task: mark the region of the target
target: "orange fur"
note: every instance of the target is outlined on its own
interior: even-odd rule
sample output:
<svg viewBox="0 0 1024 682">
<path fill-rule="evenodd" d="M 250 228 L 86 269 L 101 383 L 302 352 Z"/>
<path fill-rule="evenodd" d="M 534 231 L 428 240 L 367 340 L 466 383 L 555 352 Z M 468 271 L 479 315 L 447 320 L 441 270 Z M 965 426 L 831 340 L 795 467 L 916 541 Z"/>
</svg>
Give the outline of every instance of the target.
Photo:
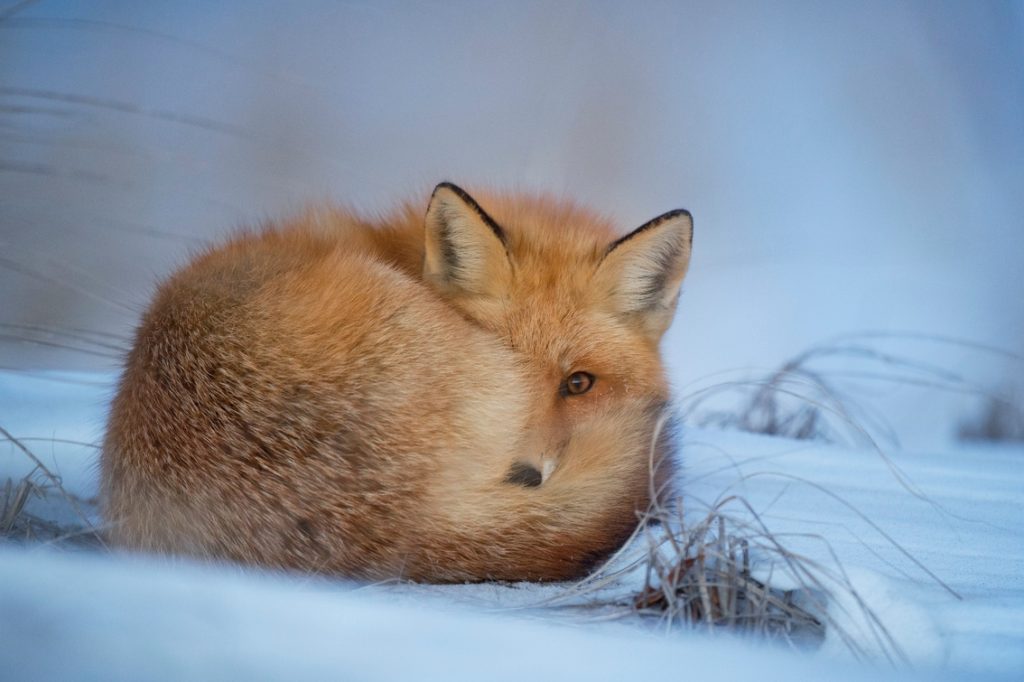
<svg viewBox="0 0 1024 682">
<path fill-rule="evenodd" d="M 322 211 L 233 240 L 196 258 L 162 285 L 142 321 L 114 402 L 101 461 L 104 502 L 113 540 L 125 547 L 372 579 L 399 577 L 430 581 L 558 579 L 577 577 L 623 542 L 650 501 L 650 492 L 671 474 L 663 440 L 651 458 L 651 437 L 669 395 L 657 344 L 670 318 L 689 257 L 689 214 L 667 214 L 618 243 L 611 223 L 566 202 L 515 195 L 481 195 L 479 204 L 456 187 L 444 183 L 431 198 L 427 216 L 409 204 L 376 223 L 343 211 Z M 595 377 L 588 393 L 566 394 L 566 378 L 579 371 Z"/>
</svg>

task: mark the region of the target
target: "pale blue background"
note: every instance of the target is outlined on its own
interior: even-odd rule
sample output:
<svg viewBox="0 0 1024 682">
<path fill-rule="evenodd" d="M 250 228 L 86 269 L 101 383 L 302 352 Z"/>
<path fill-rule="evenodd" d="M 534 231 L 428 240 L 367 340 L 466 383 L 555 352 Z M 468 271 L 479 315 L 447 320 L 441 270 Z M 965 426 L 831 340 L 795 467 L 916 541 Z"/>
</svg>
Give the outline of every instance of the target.
<svg viewBox="0 0 1024 682">
<path fill-rule="evenodd" d="M 438 180 L 547 190 L 567 194 L 620 217 L 624 230 L 670 208 L 687 207 L 696 215 L 695 261 L 666 351 L 677 386 L 725 369 L 768 367 L 814 343 L 848 331 L 903 330 L 968 338 L 1024 353 L 1024 9 L 1016 2 L 701 3 L 465 2 L 66 2 L 39 0 L 0 24 L 0 322 L 127 333 L 156 282 L 207 238 L 326 199 L 372 210 L 428 191 Z M 962 373 L 988 389 L 1005 386 L 1024 377 L 1020 362 L 956 347 L 919 343 L 900 350 Z M 42 349 L 6 338 L 0 342 L 0 366 L 27 368 L 103 365 L 97 357 Z M 949 429 L 971 405 L 932 401 L 911 393 L 898 398 L 910 421 Z"/>
</svg>

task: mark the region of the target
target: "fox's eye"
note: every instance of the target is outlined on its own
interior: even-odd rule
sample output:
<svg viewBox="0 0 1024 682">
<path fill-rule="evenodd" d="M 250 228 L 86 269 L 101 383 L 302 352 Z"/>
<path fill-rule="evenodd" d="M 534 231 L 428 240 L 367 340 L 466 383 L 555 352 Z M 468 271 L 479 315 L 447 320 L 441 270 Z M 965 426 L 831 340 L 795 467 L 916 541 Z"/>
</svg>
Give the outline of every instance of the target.
<svg viewBox="0 0 1024 682">
<path fill-rule="evenodd" d="M 589 391 L 592 387 L 595 381 L 595 377 L 589 373 L 580 371 L 572 374 L 563 382 L 561 389 L 562 395 L 580 395 Z"/>
</svg>

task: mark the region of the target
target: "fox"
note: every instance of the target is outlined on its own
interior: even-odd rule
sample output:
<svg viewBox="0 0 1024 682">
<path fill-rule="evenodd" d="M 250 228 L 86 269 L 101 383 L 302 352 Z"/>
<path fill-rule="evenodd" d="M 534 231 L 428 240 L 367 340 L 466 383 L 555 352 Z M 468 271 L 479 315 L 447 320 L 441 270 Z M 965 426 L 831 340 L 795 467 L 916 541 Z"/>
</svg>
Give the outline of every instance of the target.
<svg viewBox="0 0 1024 682">
<path fill-rule="evenodd" d="M 659 346 L 674 316 L 692 248 L 693 217 L 684 209 L 667 212 L 624 235 L 611 220 L 566 199 L 512 192 L 473 191 L 443 181 L 430 195 L 425 212 L 412 201 L 373 219 L 342 208 L 320 209 L 240 233 L 196 256 L 159 286 L 135 333 L 112 404 L 100 458 L 101 498 L 110 541 L 121 549 L 366 580 L 403 579 L 422 582 L 555 581 L 583 577 L 624 544 L 650 505 L 670 487 L 677 468 L 670 429 L 663 429 L 670 395 Z"/>
</svg>

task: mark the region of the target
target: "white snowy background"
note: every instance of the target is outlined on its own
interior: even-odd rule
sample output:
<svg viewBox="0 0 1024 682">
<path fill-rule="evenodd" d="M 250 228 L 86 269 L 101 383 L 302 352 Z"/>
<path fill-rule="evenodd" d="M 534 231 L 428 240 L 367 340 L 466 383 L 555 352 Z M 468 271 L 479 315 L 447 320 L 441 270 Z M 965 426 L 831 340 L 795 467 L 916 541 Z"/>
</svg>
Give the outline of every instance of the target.
<svg viewBox="0 0 1024 682">
<path fill-rule="evenodd" d="M 202 244 L 235 228 L 327 200 L 371 210 L 426 193 L 438 181 L 553 191 L 619 217 L 624 231 L 670 208 L 686 207 L 696 215 L 695 255 L 678 317 L 663 346 L 681 404 L 718 382 L 755 378 L 814 344 L 865 345 L 927 367 L 838 354 L 821 367 L 864 412 L 857 412 L 898 470 L 856 434 L 833 446 L 690 428 L 683 441 L 685 491 L 695 505 L 740 491 L 777 533 L 809 532 L 826 537 L 921 676 L 1024 676 L 1024 447 L 956 443 L 957 425 L 977 412 L 986 393 L 1024 390 L 1024 9 L 1016 2 L 704 3 L 522 2 L 0 2 L 0 419 L 0 425 L 22 439 L 83 496 L 95 493 L 95 450 L 59 440 L 98 441 L 117 363 L 106 344 L 122 344 L 157 281 Z M 0 679 L 260 677 L 381 679 L 390 677 L 619 679 L 644 675 L 873 677 L 890 668 L 859 668 L 833 639 L 815 654 L 794 654 L 718 637 L 559 622 L 522 607 L 547 599 L 552 587 L 366 589 L 236 571 L 3 546 L 0 550 Z M 808 480 L 862 512 L 963 598 L 955 599 L 845 504 L 793 476 Z M 14 445 L 0 444 L 0 483 L 31 468 Z M 799 548 L 824 561 L 826 551 L 809 541 Z"/>
</svg>

